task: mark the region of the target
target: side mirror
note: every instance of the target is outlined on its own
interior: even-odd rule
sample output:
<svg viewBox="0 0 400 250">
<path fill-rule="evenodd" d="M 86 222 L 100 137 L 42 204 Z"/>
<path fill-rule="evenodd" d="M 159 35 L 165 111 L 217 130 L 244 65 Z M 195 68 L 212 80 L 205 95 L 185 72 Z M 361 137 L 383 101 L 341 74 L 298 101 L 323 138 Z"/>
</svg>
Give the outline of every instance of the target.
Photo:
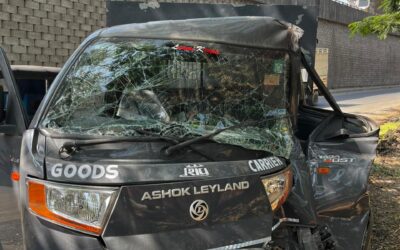
<svg viewBox="0 0 400 250">
<path fill-rule="evenodd" d="M 3 86 L 0 85 L 0 123 L 4 121 L 5 117 L 5 113 L 4 108 L 5 108 L 4 93 Z"/>
<path fill-rule="evenodd" d="M 16 135 L 18 132 L 17 126 L 12 124 L 4 124 L 5 116 L 5 95 L 4 91 L 3 86 L 0 85 L 0 134 L 12 135 Z"/>
</svg>

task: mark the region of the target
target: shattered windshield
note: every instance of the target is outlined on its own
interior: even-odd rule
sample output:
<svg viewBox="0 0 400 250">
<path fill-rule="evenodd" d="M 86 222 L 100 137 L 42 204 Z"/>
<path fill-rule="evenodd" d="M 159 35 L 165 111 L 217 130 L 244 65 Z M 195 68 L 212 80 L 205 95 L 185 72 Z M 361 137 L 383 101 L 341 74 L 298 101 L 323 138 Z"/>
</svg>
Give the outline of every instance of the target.
<svg viewBox="0 0 400 250">
<path fill-rule="evenodd" d="M 289 75 L 289 55 L 283 51 L 249 48 L 211 43 L 181 41 L 147 40 L 128 38 L 99 39 L 89 45 L 70 69 L 56 93 L 47 113 L 41 123 L 41 127 L 65 134 L 105 135 L 118 137 L 139 135 L 138 131 L 147 131 L 157 135 L 181 138 L 190 138 L 207 134 L 219 129 L 247 122 L 260 121 L 257 126 L 243 126 L 220 133 L 212 139 L 221 143 L 237 145 L 250 149 L 267 151 L 286 157 L 290 152 L 292 144 L 291 127 L 287 112 L 287 83 Z"/>
</svg>

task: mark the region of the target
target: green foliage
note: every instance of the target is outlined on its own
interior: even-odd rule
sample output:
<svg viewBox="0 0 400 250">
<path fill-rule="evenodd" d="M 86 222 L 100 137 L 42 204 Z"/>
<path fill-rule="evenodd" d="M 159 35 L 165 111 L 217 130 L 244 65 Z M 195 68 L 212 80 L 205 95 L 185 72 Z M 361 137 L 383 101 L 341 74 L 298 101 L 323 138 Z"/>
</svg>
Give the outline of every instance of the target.
<svg viewBox="0 0 400 250">
<path fill-rule="evenodd" d="M 400 0 L 383 0 L 379 8 L 383 10 L 386 13 L 392 13 L 399 12 L 400 10 Z"/>
<path fill-rule="evenodd" d="M 388 34 L 393 33 L 400 32 L 400 0 L 383 0 L 379 8 L 383 10 L 384 14 L 365 18 L 361 21 L 355 22 L 348 25 L 352 35 L 353 36 L 358 34 L 364 36 L 373 34 L 378 36 L 379 39 L 386 39 Z"/>
<path fill-rule="evenodd" d="M 398 131 L 396 130 L 400 130 L 400 121 L 392 121 L 394 122 L 389 122 L 385 123 L 380 126 L 380 132 L 379 136 L 381 140 L 382 139 L 386 138 L 389 133 L 392 133 Z"/>
</svg>

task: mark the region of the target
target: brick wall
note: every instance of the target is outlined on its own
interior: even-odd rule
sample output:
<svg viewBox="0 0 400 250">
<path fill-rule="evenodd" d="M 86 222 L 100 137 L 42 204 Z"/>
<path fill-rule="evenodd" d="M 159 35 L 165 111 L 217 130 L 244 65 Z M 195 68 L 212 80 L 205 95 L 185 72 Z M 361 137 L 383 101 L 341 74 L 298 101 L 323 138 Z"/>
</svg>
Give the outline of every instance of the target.
<svg viewBox="0 0 400 250">
<path fill-rule="evenodd" d="M 80 43 L 88 34 L 95 30 L 105 26 L 106 14 L 105 0 L 0 0 L 0 44 L 5 49 L 12 64 L 21 64 L 61 66 Z M 356 37 L 350 40 L 347 27 L 345 23 L 351 21 L 356 17 L 361 19 L 366 13 L 352 13 L 356 11 L 328 0 L 321 0 L 321 6 L 318 32 L 319 48 L 330 48 L 329 61 L 329 72 L 328 79 L 330 88 L 335 88 L 400 84 L 400 37 L 391 36 L 385 41 L 381 41 L 373 37 L 362 38 Z M 205 3 L 255 3 L 255 0 L 160 0 L 159 2 Z M 296 0 L 261 0 L 261 2 L 281 4 L 290 3 Z M 299 2 L 310 3 L 319 2 L 315 0 L 297 0 Z M 136 2 L 142 2 L 138 0 L 130 0 Z"/>
<path fill-rule="evenodd" d="M 317 36 L 319 42 L 317 47 L 324 48 L 329 48 L 329 61 L 328 84 L 330 89 L 355 87 L 395 85 L 400 83 L 400 37 L 394 36 L 389 36 L 384 42 L 372 36 L 350 38 L 348 29 L 346 25 L 332 22 L 327 20 L 319 19 L 319 24 Z"/>
<path fill-rule="evenodd" d="M 262 3 L 269 4 L 298 4 L 305 3 L 312 6 L 312 5 L 316 5 L 318 0 L 108 0 L 106 1 L 115 2 L 124 1 L 148 3 L 156 3 L 154 2 L 163 3 L 189 3 L 220 4 L 238 4 L 236 5 L 245 4 L 264 4 Z"/>
<path fill-rule="evenodd" d="M 106 15 L 105 1 L 101 0 L 0 0 L 0 44 L 7 53 L 11 64 L 47 65 L 48 66 L 61 66 L 80 43 L 87 35 L 95 30 L 105 26 L 105 13 Z"/>
</svg>

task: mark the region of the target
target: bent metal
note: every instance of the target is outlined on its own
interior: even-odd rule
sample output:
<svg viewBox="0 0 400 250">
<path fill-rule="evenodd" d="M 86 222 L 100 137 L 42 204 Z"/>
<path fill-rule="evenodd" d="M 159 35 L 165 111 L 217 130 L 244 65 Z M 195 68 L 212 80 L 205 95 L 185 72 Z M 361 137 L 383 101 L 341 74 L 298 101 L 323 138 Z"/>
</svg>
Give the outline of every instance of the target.
<svg viewBox="0 0 400 250">
<path fill-rule="evenodd" d="M 216 184 L 210 185 L 204 185 L 197 187 L 196 186 L 192 187 L 177 188 L 162 190 L 156 190 L 149 192 L 144 192 L 141 199 L 142 201 L 147 200 L 152 200 L 168 198 L 179 197 L 202 194 L 222 192 L 240 190 L 245 190 L 249 188 L 249 181 L 243 181 L 239 182 L 226 183 L 225 185 Z"/>
</svg>

